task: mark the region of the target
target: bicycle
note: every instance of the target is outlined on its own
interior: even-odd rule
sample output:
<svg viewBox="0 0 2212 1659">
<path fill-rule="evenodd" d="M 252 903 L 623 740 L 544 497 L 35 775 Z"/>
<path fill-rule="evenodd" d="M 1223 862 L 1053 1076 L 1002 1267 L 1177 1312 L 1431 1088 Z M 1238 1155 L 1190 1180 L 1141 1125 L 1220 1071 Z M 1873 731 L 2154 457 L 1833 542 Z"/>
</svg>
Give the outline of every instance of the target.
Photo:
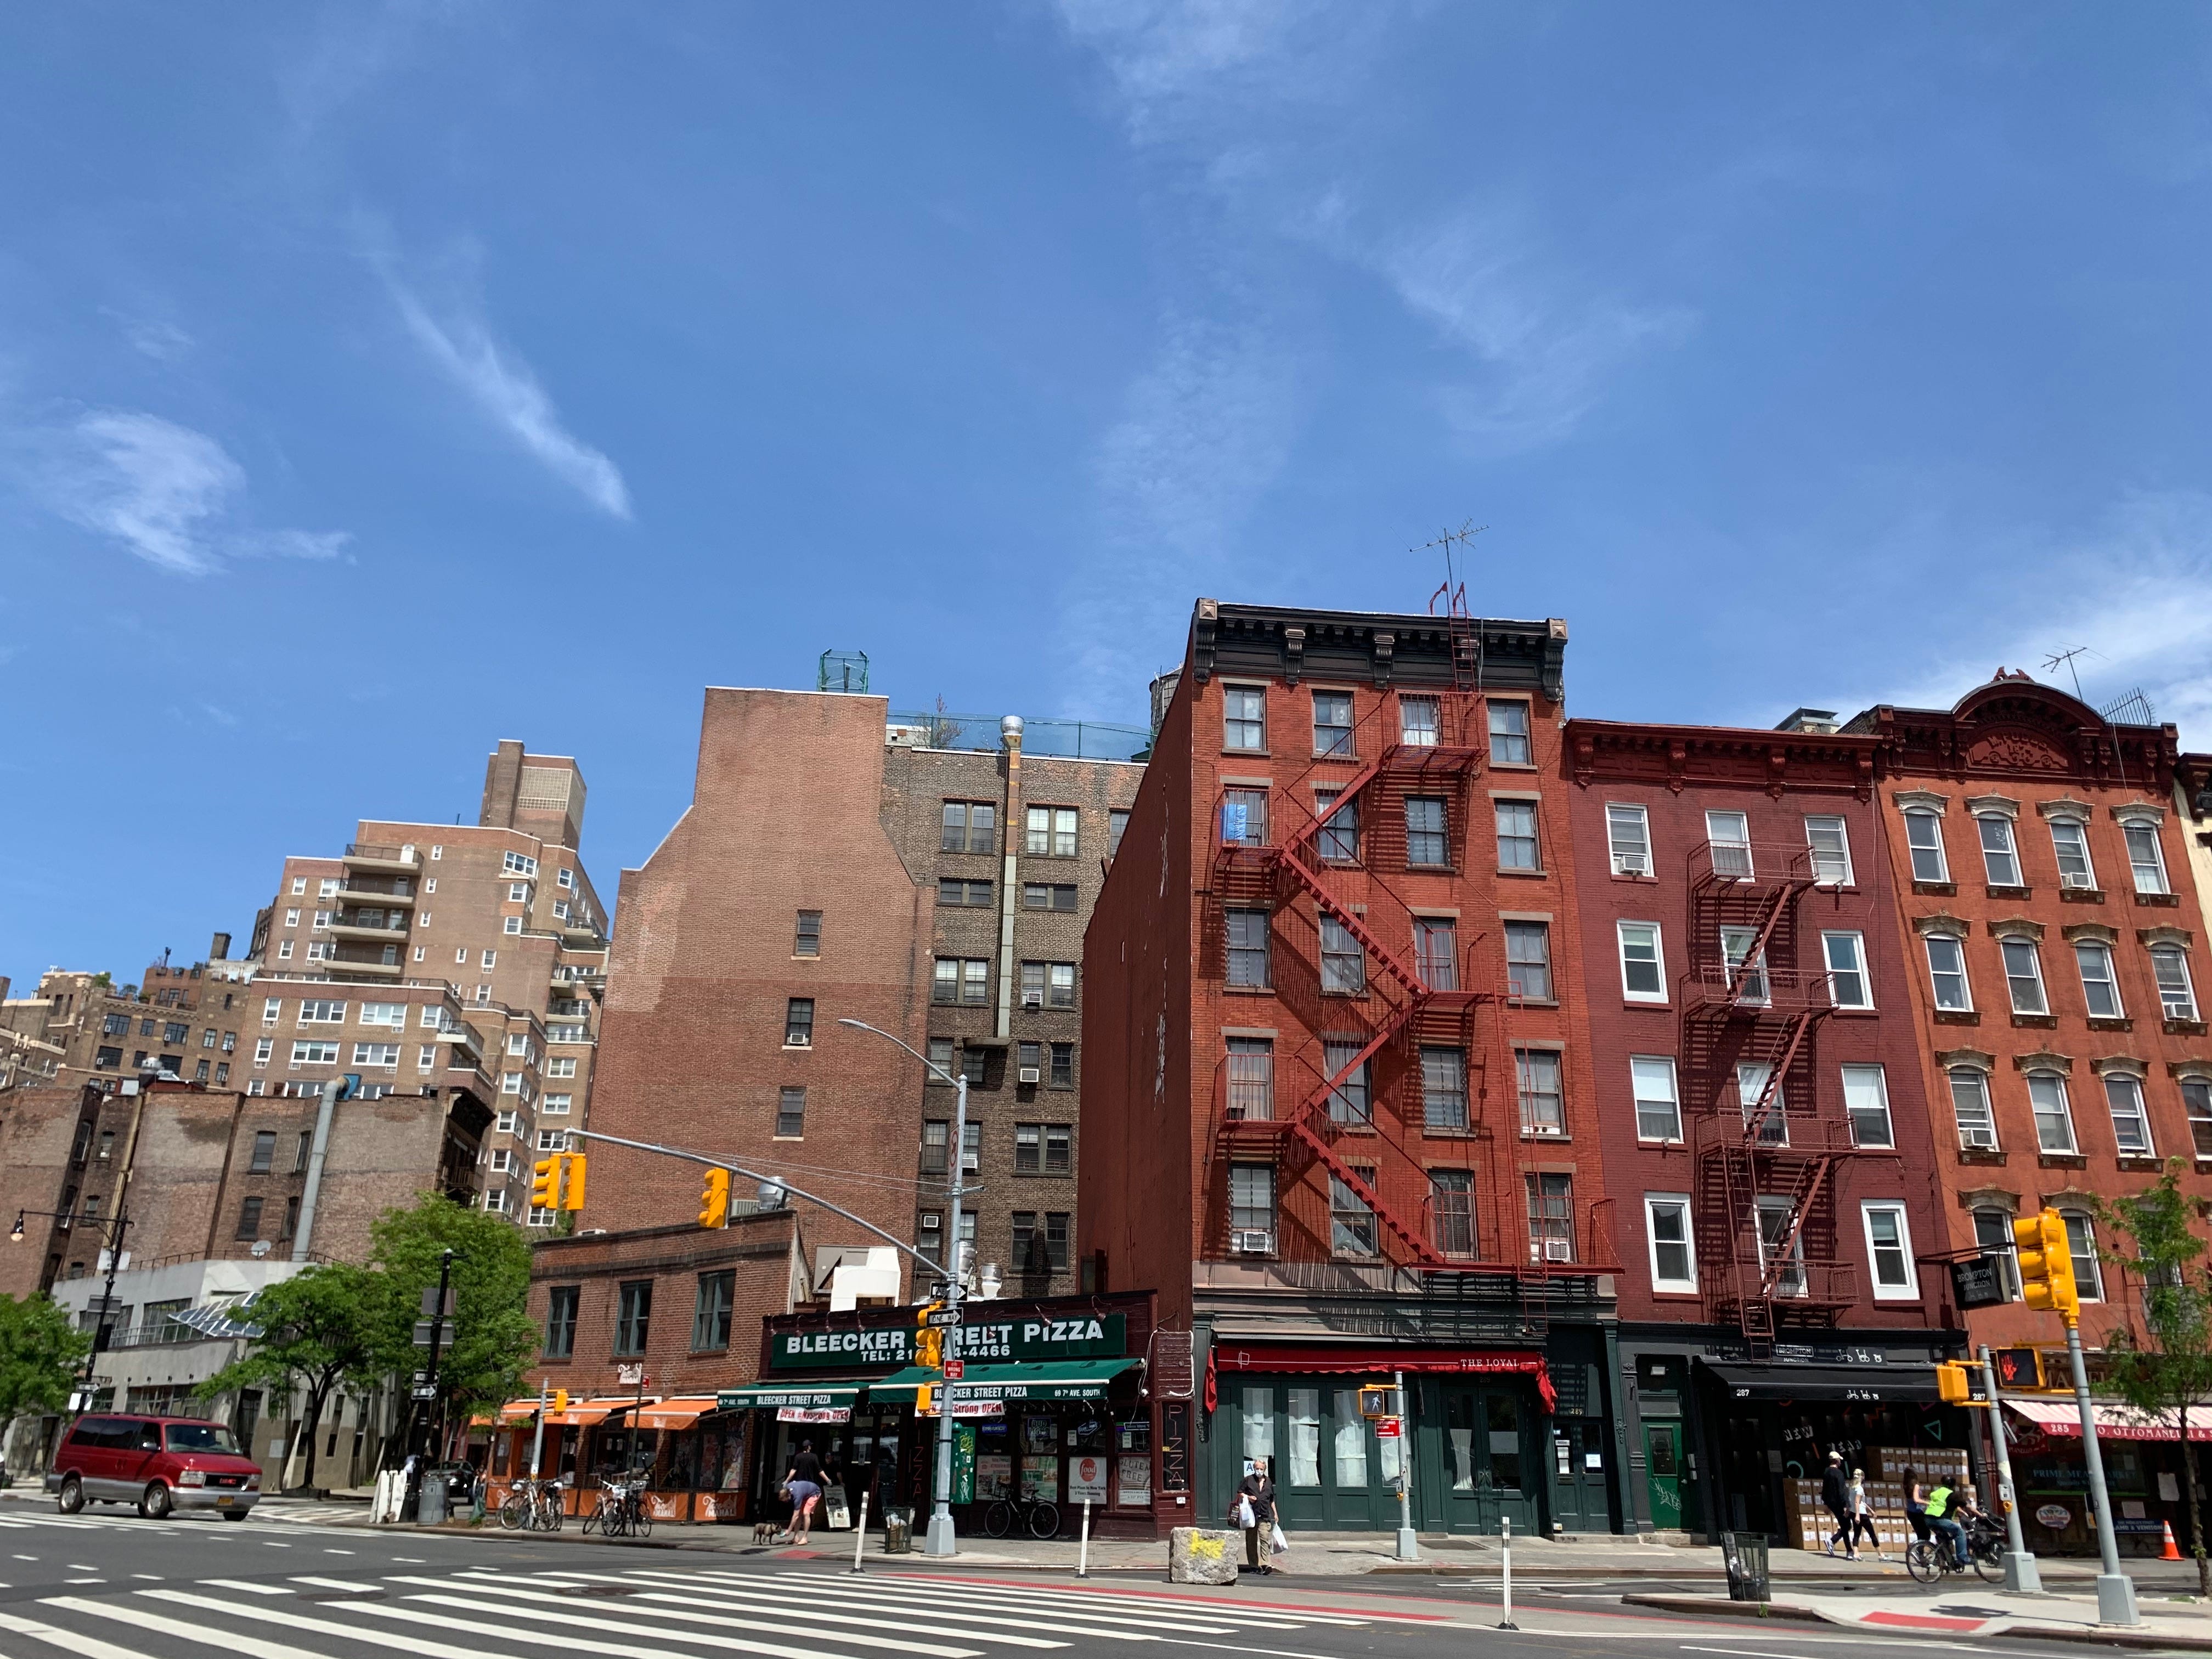
<svg viewBox="0 0 2212 1659">
<path fill-rule="evenodd" d="M 1905 1564 L 1914 1579 L 1932 1585 L 1951 1573 L 1963 1573 L 1970 1565 L 1984 1583 L 2002 1583 L 2004 1534 L 1994 1521 L 1977 1514 L 1964 1520 L 1967 1561 L 1953 1562 L 1948 1543 L 1940 1534 L 1916 1540 L 1906 1547 Z"/>
<path fill-rule="evenodd" d="M 1001 1492 L 986 1512 L 984 1521 L 985 1531 L 994 1539 L 1006 1538 L 1020 1521 L 1035 1538 L 1044 1540 L 1056 1536 L 1060 1521 L 1058 1508 L 1049 1501 Z"/>
<path fill-rule="evenodd" d="M 642 1502 L 644 1482 L 617 1482 L 601 1479 L 602 1500 L 584 1521 L 582 1530 L 587 1534 L 596 1532 L 607 1538 L 631 1536 L 646 1539 L 651 1535 L 652 1520 Z"/>
<path fill-rule="evenodd" d="M 501 1527 L 509 1530 L 561 1531 L 565 1519 L 561 1498 L 561 1485 L 557 1480 L 523 1480 L 516 1481 L 507 1498 L 501 1506 L 498 1517 Z"/>
</svg>

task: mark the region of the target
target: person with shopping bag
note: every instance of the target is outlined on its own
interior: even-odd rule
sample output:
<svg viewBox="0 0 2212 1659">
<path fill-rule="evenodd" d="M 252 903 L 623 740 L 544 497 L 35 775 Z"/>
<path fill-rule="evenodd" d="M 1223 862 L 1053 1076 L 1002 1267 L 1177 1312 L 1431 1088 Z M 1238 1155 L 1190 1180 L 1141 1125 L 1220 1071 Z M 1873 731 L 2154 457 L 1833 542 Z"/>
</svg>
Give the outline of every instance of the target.
<svg viewBox="0 0 2212 1659">
<path fill-rule="evenodd" d="M 1273 1574 L 1274 1567 L 1261 1559 L 1264 1542 L 1267 1554 L 1273 1555 L 1275 1533 L 1275 1488 L 1269 1474 L 1267 1458 L 1254 1458 L 1251 1469 L 1239 1483 L 1231 1519 L 1244 1531 L 1247 1567 L 1262 1575 Z"/>
</svg>

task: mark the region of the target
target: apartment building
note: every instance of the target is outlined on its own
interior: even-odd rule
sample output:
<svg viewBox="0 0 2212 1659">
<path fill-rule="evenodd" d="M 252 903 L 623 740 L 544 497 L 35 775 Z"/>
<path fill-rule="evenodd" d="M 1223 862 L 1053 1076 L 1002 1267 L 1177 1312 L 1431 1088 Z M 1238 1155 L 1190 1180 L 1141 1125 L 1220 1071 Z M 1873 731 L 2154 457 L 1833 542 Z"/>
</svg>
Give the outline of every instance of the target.
<svg viewBox="0 0 2212 1659">
<path fill-rule="evenodd" d="M 1213 1418 L 1198 1440 L 1173 1358 L 1154 1389 L 1161 1517 L 1220 1512 L 1249 1457 L 1273 1458 L 1285 1526 L 1388 1529 L 1399 1524 L 1395 1476 L 1407 1471 L 1422 1530 L 1607 1529 L 1613 1524 L 1613 1235 L 1605 1223 L 1595 1095 L 1577 988 L 1583 979 L 1559 750 L 1565 623 L 1320 611 L 1200 600 L 1145 780 L 1085 939 L 1083 1036 L 1088 1066 L 1079 1218 L 1094 1286 L 1158 1291 L 1162 1334 L 1183 1333 Z M 1358 1412 L 1358 1383 L 1403 1372 L 1411 1400 L 1407 1437 L 1381 1437 Z"/>
<path fill-rule="evenodd" d="M 609 920 L 578 853 L 586 785 L 573 759 L 532 754 L 509 739 L 489 757 L 478 822 L 471 826 L 364 818 L 338 855 L 286 858 L 274 901 L 258 914 L 250 952 L 258 1008 L 318 1005 L 314 1024 L 341 1028 L 309 1034 L 259 1030 L 246 1085 L 249 1093 L 312 1092 L 331 1071 L 359 1069 L 372 1089 L 396 1089 L 412 1066 L 424 1075 L 444 1066 L 431 1056 L 434 1036 L 461 1042 L 458 1030 L 422 1024 L 454 998 L 469 1015 L 458 1029 L 479 1034 L 477 1058 L 496 1081 L 497 1117 L 487 1146 L 483 1207 L 550 1226 L 550 1213 L 528 1214 L 528 1167 L 541 1151 L 556 1148 L 588 1109 L 598 1037 L 597 995 L 605 981 Z M 307 1015 L 280 1011 L 276 1024 Z"/>
<path fill-rule="evenodd" d="M 0 1001 L 0 1090 L 17 1085 L 64 1086 L 89 1082 L 110 1090 L 151 1065 L 185 1080 L 227 1087 L 234 1061 L 246 969 L 225 960 L 231 936 L 215 933 L 209 959 L 187 965 L 150 964 L 144 986 L 115 985 L 110 974 L 53 969 L 42 975 L 34 995 Z"/>
</svg>

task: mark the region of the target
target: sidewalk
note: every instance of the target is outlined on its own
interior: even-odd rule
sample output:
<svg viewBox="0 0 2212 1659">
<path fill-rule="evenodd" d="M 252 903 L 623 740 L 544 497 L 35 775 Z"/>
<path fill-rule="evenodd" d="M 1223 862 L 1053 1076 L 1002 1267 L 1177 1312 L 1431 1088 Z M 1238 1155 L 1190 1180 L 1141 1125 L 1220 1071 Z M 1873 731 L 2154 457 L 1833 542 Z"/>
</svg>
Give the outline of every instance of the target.
<svg viewBox="0 0 2212 1659">
<path fill-rule="evenodd" d="M 1913 1588 L 1917 1595 L 1881 1587 L 1854 1595 L 1850 1587 L 1780 1592 L 1771 1604 L 1733 1602 L 1721 1596 L 1636 1592 L 1622 1596 L 1623 1606 L 1707 1616 L 1821 1622 L 1894 1635 L 1940 1635 L 1955 1638 L 2030 1638 L 2107 1645 L 2212 1652 L 2212 1609 L 2182 1590 L 2154 1588 L 2137 1577 L 2139 1626 L 2100 1626 L 2094 1594 L 2016 1595 L 1977 1583 Z M 2192 1564 L 2188 1588 L 2196 1585 Z"/>
</svg>

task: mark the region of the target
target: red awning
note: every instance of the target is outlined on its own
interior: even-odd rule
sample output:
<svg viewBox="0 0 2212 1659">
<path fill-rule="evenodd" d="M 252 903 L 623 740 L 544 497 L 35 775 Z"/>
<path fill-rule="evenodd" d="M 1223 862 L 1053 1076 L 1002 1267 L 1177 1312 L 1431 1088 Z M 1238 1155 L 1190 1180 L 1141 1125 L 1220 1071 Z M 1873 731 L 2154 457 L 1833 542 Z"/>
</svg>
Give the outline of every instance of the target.
<svg viewBox="0 0 2212 1659">
<path fill-rule="evenodd" d="M 2178 1441 L 2180 1437 L 2176 1417 L 2170 1413 L 2160 1419 L 2148 1418 L 2118 1402 L 2092 1401 L 2092 1407 L 2099 1439 Z M 2004 1398 L 2004 1407 L 2054 1437 L 2080 1438 L 2081 1431 L 2078 1407 L 2073 1400 Z M 2194 1442 L 2212 1442 L 2212 1408 L 2192 1406 L 2189 1416 L 2189 1440 Z"/>
<path fill-rule="evenodd" d="M 1232 1340 L 1218 1341 L 1210 1353 L 1210 1363 L 1220 1370 L 1254 1372 L 1360 1373 L 1380 1378 L 1399 1370 L 1427 1375 L 1519 1374 L 1534 1376 L 1546 1411 L 1556 1410 L 1556 1395 L 1545 1359 L 1540 1355 L 1506 1351 L 1340 1346 L 1323 1345 L 1238 1344 Z"/>
</svg>

